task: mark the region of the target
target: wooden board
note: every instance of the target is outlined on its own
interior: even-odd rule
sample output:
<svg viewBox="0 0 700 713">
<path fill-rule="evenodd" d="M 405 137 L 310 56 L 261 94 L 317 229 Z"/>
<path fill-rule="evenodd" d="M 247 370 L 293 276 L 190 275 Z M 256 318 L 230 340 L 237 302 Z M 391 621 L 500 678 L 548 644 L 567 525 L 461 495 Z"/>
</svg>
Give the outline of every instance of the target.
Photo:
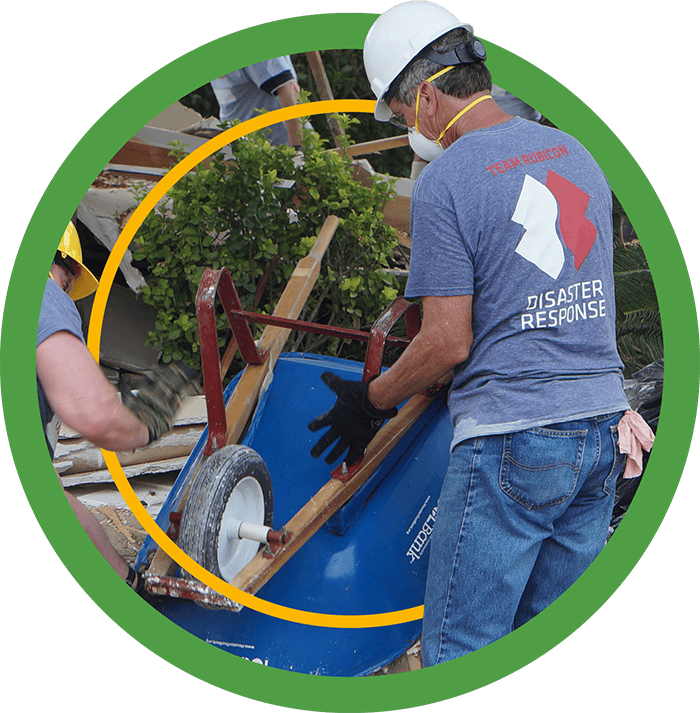
<svg viewBox="0 0 700 713">
<path fill-rule="evenodd" d="M 153 146 L 141 141 L 130 139 L 115 155 L 110 162 L 112 164 L 122 164 L 135 167 L 148 167 L 159 168 L 169 170 L 177 163 L 177 159 L 170 155 L 170 149 L 162 147 Z"/>
<path fill-rule="evenodd" d="M 403 136 L 390 137 L 361 143 L 353 145 L 346 149 L 331 149 L 331 151 L 341 151 L 347 155 L 352 157 L 366 155 L 394 148 L 409 146 L 408 135 L 401 135 Z"/>
<path fill-rule="evenodd" d="M 327 101 L 334 99 L 331 87 L 326 74 L 319 51 L 311 51 L 305 53 L 321 99 Z M 328 115 L 327 120 L 336 145 L 340 145 L 341 138 L 344 133 L 336 118 L 332 115 Z"/>
</svg>

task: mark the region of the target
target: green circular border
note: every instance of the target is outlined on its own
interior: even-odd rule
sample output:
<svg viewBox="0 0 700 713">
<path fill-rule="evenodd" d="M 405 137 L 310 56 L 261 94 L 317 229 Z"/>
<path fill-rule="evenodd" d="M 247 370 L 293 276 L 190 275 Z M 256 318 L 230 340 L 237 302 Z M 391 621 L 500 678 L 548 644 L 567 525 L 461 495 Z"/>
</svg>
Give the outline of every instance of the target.
<svg viewBox="0 0 700 713">
<path fill-rule="evenodd" d="M 424 705 L 467 693 L 516 671 L 554 647 L 588 619 L 618 587 L 642 555 L 663 520 L 680 478 L 690 445 L 698 398 L 698 325 L 688 273 L 669 219 L 646 177 L 622 144 L 593 112 L 551 77 L 506 50 L 487 42 L 489 65 L 496 81 L 542 111 L 555 123 L 582 141 L 599 162 L 639 234 L 652 269 L 663 319 L 666 363 L 663 408 L 655 448 L 634 504 L 610 544 L 569 591 L 529 624 L 488 647 L 456 661 L 410 674 L 357 679 L 317 677 L 255 665 L 214 648 L 179 628 L 126 590 L 86 537 L 63 497 L 46 454 L 35 397 L 35 338 L 45 274 L 59 236 L 96 175 L 124 143 L 161 110 L 195 88 L 228 71 L 272 56 L 322 49 L 359 48 L 376 14 L 327 14 L 293 18 L 245 29 L 195 49 L 153 74 L 125 95 L 91 128 L 62 164 L 37 206 L 21 244 L 8 287 L 2 330 L 1 387 L 8 439 L 24 490 L 42 529 L 64 563 L 92 599 L 120 626 L 160 657 L 203 681 L 246 697 L 281 706 L 318 711 L 382 711 Z"/>
</svg>

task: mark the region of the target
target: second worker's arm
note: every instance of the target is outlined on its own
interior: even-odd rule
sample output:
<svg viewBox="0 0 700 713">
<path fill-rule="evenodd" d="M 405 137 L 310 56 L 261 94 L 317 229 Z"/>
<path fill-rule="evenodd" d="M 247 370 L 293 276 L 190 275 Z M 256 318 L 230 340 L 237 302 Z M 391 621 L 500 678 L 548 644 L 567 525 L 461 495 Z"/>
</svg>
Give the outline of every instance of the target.
<svg viewBox="0 0 700 713">
<path fill-rule="evenodd" d="M 37 374 L 50 405 L 63 422 L 99 447 L 114 451 L 136 449 L 160 438 L 171 430 L 176 413 L 184 397 L 199 392 L 195 373 L 187 366 L 175 364 L 158 366 L 147 374 L 147 379 L 137 394 L 127 393 L 122 395 L 122 399 L 85 346 L 77 337 L 67 331 L 59 331 L 44 340 L 37 349 Z"/>
</svg>

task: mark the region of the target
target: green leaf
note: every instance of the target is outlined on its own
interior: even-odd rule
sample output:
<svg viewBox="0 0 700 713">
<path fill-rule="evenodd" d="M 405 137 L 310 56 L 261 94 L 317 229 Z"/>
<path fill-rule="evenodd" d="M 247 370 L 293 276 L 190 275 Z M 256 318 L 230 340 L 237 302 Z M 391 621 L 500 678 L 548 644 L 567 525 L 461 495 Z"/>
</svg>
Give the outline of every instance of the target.
<svg viewBox="0 0 700 713">
<path fill-rule="evenodd" d="M 358 289 L 361 283 L 362 278 L 358 276 L 350 278 L 346 278 L 341 284 L 340 288 L 344 291 L 354 291 Z"/>
</svg>

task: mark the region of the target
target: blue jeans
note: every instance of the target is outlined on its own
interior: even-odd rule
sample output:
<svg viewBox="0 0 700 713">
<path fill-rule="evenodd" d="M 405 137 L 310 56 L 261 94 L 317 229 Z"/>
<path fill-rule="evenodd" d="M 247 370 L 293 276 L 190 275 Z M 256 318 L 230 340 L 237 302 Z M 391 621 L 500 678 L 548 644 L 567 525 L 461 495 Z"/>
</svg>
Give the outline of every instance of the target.
<svg viewBox="0 0 700 713">
<path fill-rule="evenodd" d="M 564 592 L 584 572 L 604 546 L 613 508 L 616 482 L 627 458 L 618 452 L 617 424 L 623 412 L 507 434 L 469 439 L 459 444 L 453 451 L 440 496 L 435 526 L 432 533 L 425 601 L 422 647 L 424 666 L 435 665 L 472 652 L 504 636 L 536 615 Z"/>
</svg>

